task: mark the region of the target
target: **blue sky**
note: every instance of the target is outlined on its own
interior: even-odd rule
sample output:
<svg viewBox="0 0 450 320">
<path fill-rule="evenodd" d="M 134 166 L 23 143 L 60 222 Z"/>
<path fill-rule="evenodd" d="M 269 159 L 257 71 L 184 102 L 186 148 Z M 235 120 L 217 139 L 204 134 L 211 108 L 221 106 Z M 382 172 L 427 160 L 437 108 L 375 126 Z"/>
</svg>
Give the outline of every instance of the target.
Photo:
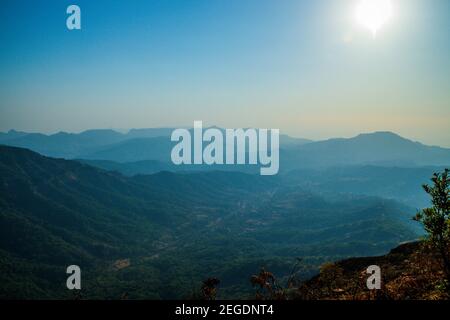
<svg viewBox="0 0 450 320">
<path fill-rule="evenodd" d="M 192 125 L 194 120 L 203 120 L 206 124 L 227 127 L 257 127 L 280 128 L 283 133 L 315 139 L 339 136 L 351 136 L 363 132 L 389 130 L 426 143 L 450 146 L 450 0 L 392 0 L 395 13 L 375 38 L 354 20 L 354 9 L 360 0 L 316 0 L 312 1 L 274 0 L 233 0 L 73 1 L 2 1 L 0 12 L 0 132 L 12 129 L 46 132 L 66 131 L 76 132 L 92 128 L 116 128 L 182 126 Z M 66 27 L 66 7 L 71 4 L 80 5 L 82 15 L 82 31 L 69 31 Z"/>
</svg>

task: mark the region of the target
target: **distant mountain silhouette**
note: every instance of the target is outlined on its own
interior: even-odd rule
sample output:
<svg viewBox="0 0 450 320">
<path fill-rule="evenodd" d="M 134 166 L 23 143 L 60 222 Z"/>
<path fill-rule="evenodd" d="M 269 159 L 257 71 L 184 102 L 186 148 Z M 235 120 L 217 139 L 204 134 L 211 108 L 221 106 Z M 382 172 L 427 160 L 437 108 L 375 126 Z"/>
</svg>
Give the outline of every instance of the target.
<svg viewBox="0 0 450 320">
<path fill-rule="evenodd" d="M 26 148 L 47 156 L 69 159 L 80 158 L 100 160 L 107 160 L 121 162 L 149 160 L 154 160 L 166 162 L 170 160 L 170 151 L 174 143 L 170 141 L 170 136 L 174 128 L 145 128 L 143 129 L 132 129 L 125 133 L 120 133 L 116 131 L 108 129 L 100 129 L 88 130 L 77 134 L 73 133 L 59 132 L 55 134 L 47 135 L 39 133 L 29 133 L 12 130 L 6 133 L 0 133 L 0 144 Z M 295 138 L 285 135 L 280 135 L 280 144 L 288 148 L 311 142 L 311 140 Z M 126 156 L 124 153 L 130 153 Z"/>
<path fill-rule="evenodd" d="M 370 164 L 394 166 L 413 166 L 436 165 L 446 165 L 450 164 L 450 149 L 424 145 L 418 142 L 411 141 L 391 132 L 374 132 L 376 133 L 361 134 L 353 138 L 346 139 L 342 138 L 338 139 L 333 139 L 311 143 L 300 146 L 294 150 L 287 151 L 285 155 L 285 166 L 291 169 L 296 168 L 321 167 L 325 167 L 345 165 L 365 165 Z M 279 158 L 283 161 L 283 157 Z"/>
<path fill-rule="evenodd" d="M 0 144 L 4 144 L 19 147 L 27 148 L 46 156 L 65 158 L 69 159 L 75 157 L 81 153 L 89 152 L 95 150 L 101 146 L 119 142 L 124 139 L 123 135 L 113 130 L 90 130 L 77 134 L 62 132 L 50 135 L 46 135 L 38 133 L 21 133 L 21 135 L 12 138 L 10 132 L 0 138 Z"/>
<path fill-rule="evenodd" d="M 285 142 L 281 144 L 280 157 L 280 172 L 287 172 L 295 169 L 322 168 L 351 165 L 372 165 L 410 167 L 419 166 L 440 166 L 450 164 L 450 149 L 428 146 L 401 137 L 393 133 L 387 132 L 378 132 L 370 134 L 363 134 L 347 139 L 332 139 L 324 141 L 310 142 L 306 140 L 281 137 Z M 167 139 L 160 137 L 148 139 L 129 140 L 111 145 L 103 150 L 94 153 L 81 155 L 80 158 L 92 160 L 107 160 L 117 162 L 141 162 L 147 160 L 159 161 L 161 166 L 168 170 L 178 171 L 203 169 L 204 170 L 217 169 L 222 170 L 223 166 L 202 167 L 196 166 L 171 166 L 170 151 L 174 144 Z M 251 166 L 229 167 L 237 171 L 253 172 Z M 137 167 L 133 165 L 135 173 L 146 173 L 137 171 Z M 125 168 L 122 172 L 129 171 Z"/>
<path fill-rule="evenodd" d="M 174 129 L 175 128 L 144 128 L 142 129 L 132 129 L 126 134 L 127 138 L 133 139 L 134 138 L 144 138 L 165 137 L 169 137 Z"/>
<path fill-rule="evenodd" d="M 314 142 L 306 139 L 294 138 L 284 135 L 280 135 L 280 172 L 286 172 L 293 169 L 320 168 L 347 165 L 376 165 L 409 167 L 413 166 L 450 165 L 450 149 L 426 145 L 406 139 L 394 133 L 388 132 L 363 133 L 353 138 L 338 138 Z M 44 155 L 69 159 L 104 160 L 122 163 L 128 162 L 157 161 L 168 170 L 192 170 L 186 167 L 173 167 L 171 163 L 170 154 L 175 142 L 170 141 L 171 128 L 158 128 L 154 129 L 134 129 L 125 134 L 110 130 L 89 130 L 79 134 L 59 133 L 52 135 L 18 133 L 14 131 L 0 135 L 0 144 L 29 148 Z M 239 171 L 245 171 L 249 168 L 235 167 Z M 213 168 L 222 168 L 218 166 Z"/>
<path fill-rule="evenodd" d="M 171 151 L 174 144 L 169 137 L 156 137 L 152 138 L 136 138 L 105 146 L 93 152 L 81 154 L 78 157 L 82 159 L 95 160 L 107 160 L 119 162 L 132 162 L 146 160 L 154 160 L 169 163 L 171 160 Z"/>
<path fill-rule="evenodd" d="M 10 130 L 6 133 L 0 132 L 0 142 L 15 139 L 21 137 L 28 134 L 28 133 L 18 131 L 14 130 Z"/>
</svg>

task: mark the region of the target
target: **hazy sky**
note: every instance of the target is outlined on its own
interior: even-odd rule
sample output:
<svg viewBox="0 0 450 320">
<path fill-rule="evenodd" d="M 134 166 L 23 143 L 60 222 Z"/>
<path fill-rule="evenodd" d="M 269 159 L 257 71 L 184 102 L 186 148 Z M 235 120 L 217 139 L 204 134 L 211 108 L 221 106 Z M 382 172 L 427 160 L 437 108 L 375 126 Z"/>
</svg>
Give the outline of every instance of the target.
<svg viewBox="0 0 450 320">
<path fill-rule="evenodd" d="M 360 0 L 312 0 L 308 1 L 274 0 L 197 0 L 107 1 L 93 0 L 25 1 L 1 1 L 0 9 L 0 131 L 15 129 L 27 131 L 53 132 L 61 130 L 74 132 L 94 128 L 117 128 L 179 126 L 192 126 L 194 120 L 203 120 L 205 124 L 226 127 L 255 127 L 280 128 L 282 133 L 314 139 L 341 136 L 352 136 L 362 132 L 389 130 L 422 142 L 450 147 L 450 0 L 393 0 L 393 16 L 374 38 L 371 33 L 356 22 L 354 11 Z M 82 14 L 82 31 L 69 31 L 66 27 L 66 7 L 71 4 L 80 5 Z"/>
</svg>

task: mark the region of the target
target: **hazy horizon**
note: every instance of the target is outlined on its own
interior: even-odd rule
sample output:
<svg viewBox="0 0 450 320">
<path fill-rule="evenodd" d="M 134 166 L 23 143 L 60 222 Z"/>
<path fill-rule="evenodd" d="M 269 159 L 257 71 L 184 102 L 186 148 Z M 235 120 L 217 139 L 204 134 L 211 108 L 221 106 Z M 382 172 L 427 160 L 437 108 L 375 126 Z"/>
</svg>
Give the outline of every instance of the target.
<svg viewBox="0 0 450 320">
<path fill-rule="evenodd" d="M 49 133 L 61 131 L 78 132 L 93 128 L 134 128 L 191 126 L 194 120 L 227 128 L 276 128 L 292 136 L 318 140 L 334 137 L 352 137 L 362 132 L 391 131 L 404 137 L 430 145 L 450 147 L 450 59 L 448 52 L 450 45 L 450 2 L 443 0 L 393 0 L 393 16 L 374 36 L 355 21 L 355 8 L 360 0 L 323 1 L 266 0 L 228 1 L 153 1 L 119 2 L 78 0 L 82 15 L 82 30 L 69 31 L 65 26 L 67 2 L 42 1 L 38 5 L 31 1 L 5 1 L 0 12 L 0 38 L 5 49 L 0 52 L 0 131 L 17 130 Z"/>
<path fill-rule="evenodd" d="M 144 128 L 91 128 L 79 131 L 71 131 L 61 130 L 49 132 L 37 131 L 32 131 L 12 129 L 5 131 L 0 131 L 0 133 L 8 134 L 11 131 L 21 132 L 29 134 L 43 134 L 49 136 L 61 133 L 72 134 L 80 134 L 84 132 L 90 131 L 105 130 L 111 130 L 125 135 L 134 130 L 161 129 L 169 129 L 184 128 L 191 129 L 194 127 L 186 125 L 177 127 L 171 126 L 150 127 Z M 280 134 L 288 136 L 292 138 L 309 140 L 312 142 L 317 142 L 329 140 L 334 139 L 349 139 L 354 138 L 360 135 L 367 135 L 379 133 L 390 133 L 401 137 L 402 138 L 415 142 L 418 142 L 425 145 L 438 147 L 450 149 L 450 145 L 446 146 L 446 145 L 431 144 L 405 136 L 393 131 L 378 130 L 374 131 L 359 132 L 357 134 L 345 136 L 332 136 L 321 138 L 315 139 L 308 137 L 301 136 L 297 136 L 281 131 L 280 130 Z M 213 125 L 205 125 L 203 128 L 205 129 L 213 127 L 224 129 L 226 128 Z"/>
</svg>

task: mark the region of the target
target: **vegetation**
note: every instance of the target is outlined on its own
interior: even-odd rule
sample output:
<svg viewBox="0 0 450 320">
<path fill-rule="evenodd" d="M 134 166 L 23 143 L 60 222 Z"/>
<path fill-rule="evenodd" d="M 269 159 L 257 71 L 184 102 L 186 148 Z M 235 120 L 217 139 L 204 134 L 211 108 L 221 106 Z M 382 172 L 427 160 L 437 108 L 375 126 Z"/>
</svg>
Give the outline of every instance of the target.
<svg viewBox="0 0 450 320">
<path fill-rule="evenodd" d="M 415 242 L 404 244 L 394 249 L 387 256 L 363 258 L 353 258 L 335 263 L 327 263 L 321 266 L 320 273 L 310 280 L 301 283 L 290 297 L 300 299 L 338 299 L 355 300 L 386 299 L 396 300 L 415 299 L 449 299 L 450 252 L 449 181 L 449 170 L 445 169 L 442 173 L 435 173 L 431 179 L 433 185 L 423 185 L 425 192 L 431 196 L 432 207 L 421 210 L 414 218 L 422 223 L 427 234 L 426 240 L 422 242 Z M 382 268 L 383 284 L 382 289 L 373 291 L 368 290 L 365 283 L 367 278 L 366 268 L 370 265 L 378 265 Z M 290 291 L 284 290 L 284 296 Z"/>
<path fill-rule="evenodd" d="M 445 169 L 444 173 L 435 173 L 432 178 L 433 185 L 423 185 L 424 191 L 431 196 L 432 207 L 424 209 L 416 214 L 415 220 L 421 222 L 427 232 L 427 241 L 440 255 L 444 272 L 446 276 L 446 282 L 444 285 L 450 293 L 450 190 L 449 186 L 450 182 L 449 174 L 449 170 Z"/>
<path fill-rule="evenodd" d="M 160 173 L 152 175 L 127 177 L 73 161 L 48 158 L 24 149 L 0 146 L 0 298 L 51 299 L 69 298 L 74 299 L 164 299 L 190 297 L 193 289 L 201 287 L 201 298 L 251 298 L 260 290 L 260 298 L 295 297 L 300 284 L 317 273 L 324 262 L 340 260 L 352 256 L 381 255 L 402 241 L 416 239 L 418 235 L 408 221 L 412 209 L 394 201 L 361 195 L 343 194 L 333 198 L 293 184 L 282 184 L 279 180 L 239 173 L 214 172 L 187 174 Z M 82 268 L 82 291 L 76 294 L 65 289 L 65 267 L 76 263 Z M 280 278 L 269 287 L 254 277 L 253 287 L 247 278 L 262 266 Z M 201 282 L 205 275 L 211 275 L 211 281 Z M 261 278 L 269 275 L 264 272 L 256 275 Z M 303 257 L 300 265 L 296 257 Z M 332 284 L 330 290 L 341 284 Z"/>
<path fill-rule="evenodd" d="M 444 300 L 450 299 L 450 294 L 448 285 L 449 273 L 448 257 L 450 253 L 449 240 L 449 170 L 445 169 L 443 173 L 435 173 L 432 178 L 433 186 L 423 185 L 424 190 L 431 196 L 432 207 L 424 209 L 416 215 L 415 220 L 420 221 L 423 225 L 428 234 L 425 241 L 405 243 L 394 249 L 387 255 L 375 257 L 352 258 L 332 263 L 324 263 L 320 268 L 319 274 L 308 280 L 304 281 L 298 278 L 300 259 L 293 269 L 285 285 L 281 285 L 279 281 L 273 273 L 263 269 L 257 274 L 252 276 L 250 280 L 252 285 L 256 290 L 254 299 L 271 300 L 300 299 L 305 300 L 331 299 L 336 300 L 404 300 L 411 299 Z M 366 283 L 368 276 L 366 270 L 369 265 L 378 265 L 382 271 L 382 285 L 381 290 L 368 290 Z"/>
</svg>

